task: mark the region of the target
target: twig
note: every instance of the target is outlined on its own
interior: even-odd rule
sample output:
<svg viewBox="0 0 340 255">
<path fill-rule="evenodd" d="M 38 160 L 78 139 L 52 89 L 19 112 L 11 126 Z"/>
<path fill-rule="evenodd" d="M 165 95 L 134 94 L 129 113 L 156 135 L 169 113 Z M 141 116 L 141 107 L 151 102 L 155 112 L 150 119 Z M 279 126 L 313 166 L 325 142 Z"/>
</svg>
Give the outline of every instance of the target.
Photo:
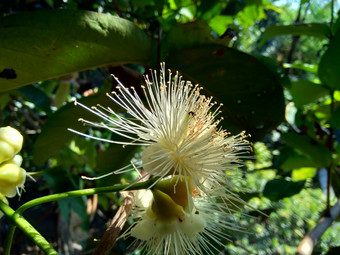
<svg viewBox="0 0 340 255">
<path fill-rule="evenodd" d="M 108 255 L 113 247 L 117 238 L 125 223 L 127 218 L 128 217 L 133 205 L 134 201 L 134 192 L 129 192 L 127 196 L 125 198 L 123 203 L 118 210 L 112 221 L 110 225 L 106 230 L 101 240 L 94 253 L 94 255 Z"/>
<path fill-rule="evenodd" d="M 336 204 L 331 208 L 330 212 L 330 216 L 328 217 L 325 216 L 321 217 L 318 223 L 311 232 L 306 235 L 298 246 L 296 254 L 301 255 L 311 255 L 314 247 L 323 234 L 337 217 L 339 216 L 340 212 L 340 200 L 338 200 Z"/>
</svg>

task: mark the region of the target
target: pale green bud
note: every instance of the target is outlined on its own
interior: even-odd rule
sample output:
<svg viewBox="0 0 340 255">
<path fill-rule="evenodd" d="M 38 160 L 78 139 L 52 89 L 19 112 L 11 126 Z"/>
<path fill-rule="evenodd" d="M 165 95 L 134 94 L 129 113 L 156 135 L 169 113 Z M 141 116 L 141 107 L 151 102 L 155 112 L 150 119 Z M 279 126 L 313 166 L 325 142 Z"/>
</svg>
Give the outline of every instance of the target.
<svg viewBox="0 0 340 255">
<path fill-rule="evenodd" d="M 0 193 L 1 193 L 8 197 L 14 197 L 16 194 L 16 186 L 21 187 L 24 185 L 26 177 L 26 172 L 24 169 L 17 165 L 18 162 L 17 162 L 13 159 L 0 165 Z"/>
<path fill-rule="evenodd" d="M 20 132 L 13 128 L 9 126 L 5 127 L 0 128 L 0 163 L 2 163 L 14 157 L 14 155 L 20 151 L 22 147 L 23 141 L 23 137 L 20 133 Z"/>
</svg>

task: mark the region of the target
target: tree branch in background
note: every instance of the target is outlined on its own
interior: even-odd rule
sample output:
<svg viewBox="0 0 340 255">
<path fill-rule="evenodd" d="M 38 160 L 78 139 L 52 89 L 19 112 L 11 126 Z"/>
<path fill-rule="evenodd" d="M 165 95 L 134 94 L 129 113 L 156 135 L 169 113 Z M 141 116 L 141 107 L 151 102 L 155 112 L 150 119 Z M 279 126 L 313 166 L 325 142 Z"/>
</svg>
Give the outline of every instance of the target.
<svg viewBox="0 0 340 255">
<path fill-rule="evenodd" d="M 311 232 L 306 235 L 298 246 L 296 254 L 301 255 L 311 255 L 313 251 L 314 247 L 324 233 L 338 216 L 339 216 L 340 212 L 340 200 L 338 200 L 336 204 L 331 208 L 330 212 L 330 216 L 328 217 L 325 216 L 321 217 L 318 223 Z"/>
</svg>

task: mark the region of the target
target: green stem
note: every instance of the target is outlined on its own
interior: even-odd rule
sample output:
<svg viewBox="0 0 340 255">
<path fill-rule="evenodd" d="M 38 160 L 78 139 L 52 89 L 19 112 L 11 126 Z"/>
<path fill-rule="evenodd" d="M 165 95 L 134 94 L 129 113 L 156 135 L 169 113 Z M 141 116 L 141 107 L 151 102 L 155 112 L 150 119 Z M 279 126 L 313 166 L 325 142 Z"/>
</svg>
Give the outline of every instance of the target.
<svg viewBox="0 0 340 255">
<path fill-rule="evenodd" d="M 92 188 L 73 191 L 66 192 L 57 194 L 54 194 L 34 199 L 24 204 L 16 210 L 16 213 L 22 215 L 25 210 L 29 209 L 29 208 L 40 204 L 59 200 L 69 198 L 82 196 L 86 196 L 95 194 L 111 192 L 115 192 L 125 190 L 132 190 L 145 189 L 151 186 L 158 178 L 154 178 L 147 181 L 133 184 L 133 185 L 129 184 L 123 185 L 117 185 L 105 187 Z"/>
<path fill-rule="evenodd" d="M 11 246 L 12 244 L 15 231 L 16 227 L 15 225 L 10 225 L 9 230 L 8 230 L 4 244 L 4 255 L 10 255 Z"/>
<path fill-rule="evenodd" d="M 4 213 L 11 223 L 12 224 L 14 224 L 24 232 L 33 242 L 37 244 L 39 248 L 49 255 L 58 255 L 58 254 L 53 248 L 50 244 L 32 225 L 25 219 L 19 214 L 17 213 L 10 207 L 2 201 L 0 199 L 0 210 Z M 6 243 L 5 246 L 9 247 L 4 249 L 8 252 L 9 248 L 10 250 L 10 243 Z M 6 238 L 6 242 L 12 242 L 12 238 Z M 10 230 L 12 231 L 14 235 L 14 229 Z"/>
<path fill-rule="evenodd" d="M 57 253 L 53 248 L 41 235 L 41 234 L 22 217 L 23 212 L 28 209 L 32 207 L 40 204 L 59 200 L 69 198 L 76 197 L 85 196 L 102 193 L 122 191 L 123 190 L 131 190 L 146 189 L 153 185 L 159 178 L 155 178 L 142 182 L 133 184 L 119 185 L 106 187 L 92 188 L 73 191 L 50 195 L 34 199 L 24 204 L 15 211 L 6 204 L 0 200 L 0 209 L 10 220 L 12 225 L 6 237 L 5 244 L 4 255 L 9 255 L 16 225 L 18 227 L 48 255 Z"/>
</svg>

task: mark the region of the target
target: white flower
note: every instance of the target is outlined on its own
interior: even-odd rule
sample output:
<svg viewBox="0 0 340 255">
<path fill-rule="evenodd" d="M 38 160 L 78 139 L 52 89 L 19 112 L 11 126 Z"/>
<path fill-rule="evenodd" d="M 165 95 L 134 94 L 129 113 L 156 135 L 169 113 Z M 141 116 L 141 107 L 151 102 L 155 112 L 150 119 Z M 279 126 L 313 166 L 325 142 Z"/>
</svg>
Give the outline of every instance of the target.
<svg viewBox="0 0 340 255">
<path fill-rule="evenodd" d="M 216 201 L 211 201 L 209 197 L 196 196 L 194 192 L 190 191 L 192 203 L 195 205 L 191 211 L 188 206 L 186 185 L 183 179 L 179 181 L 175 176 L 173 180 L 167 181 L 161 181 L 156 185 L 152 191 L 138 191 L 135 197 L 136 203 L 133 218 L 138 218 L 138 221 L 124 233 L 122 237 L 126 237 L 131 236 L 137 239 L 135 242 L 144 255 L 150 255 L 166 254 L 177 255 L 208 254 L 215 254 L 218 249 L 214 246 L 219 245 L 224 246 L 224 242 L 228 237 L 223 230 L 240 230 L 225 219 L 231 216 L 222 203 L 220 208 Z M 176 182 L 178 189 L 176 193 L 172 192 Z M 140 200 L 142 196 L 142 203 Z"/>
<path fill-rule="evenodd" d="M 212 97 L 207 97 L 200 94 L 201 88 L 197 85 L 192 85 L 189 81 L 185 82 L 177 72 L 173 77 L 170 70 L 167 77 L 164 63 L 162 66 L 159 79 L 156 72 L 152 73 L 152 81 L 145 77 L 146 86 L 142 86 L 144 97 L 140 97 L 133 88 L 129 89 L 117 80 L 119 93 L 113 92 L 113 96 L 108 95 L 115 103 L 125 109 L 130 118 L 115 112 L 109 107 L 100 106 L 89 108 L 80 103 L 76 103 L 102 118 L 104 122 L 98 123 L 80 119 L 86 124 L 96 127 L 101 127 L 111 131 L 126 140 L 116 141 L 88 136 L 92 138 L 112 143 L 127 145 L 143 145 L 147 146 L 142 155 L 142 165 L 145 171 L 154 176 L 158 176 L 160 180 L 167 176 L 177 175 L 191 178 L 197 186 L 198 192 L 209 193 L 210 189 L 219 190 L 222 186 L 225 199 L 239 199 L 230 190 L 235 189 L 230 181 L 232 170 L 240 165 L 240 159 L 244 153 L 250 150 L 249 144 L 245 139 L 244 133 L 233 136 L 217 126 L 221 119 L 217 119 L 221 105 L 216 107 L 217 103 L 212 101 Z M 115 173 L 125 172 L 125 168 Z M 76 131 L 71 131 L 82 134 Z"/>
</svg>

